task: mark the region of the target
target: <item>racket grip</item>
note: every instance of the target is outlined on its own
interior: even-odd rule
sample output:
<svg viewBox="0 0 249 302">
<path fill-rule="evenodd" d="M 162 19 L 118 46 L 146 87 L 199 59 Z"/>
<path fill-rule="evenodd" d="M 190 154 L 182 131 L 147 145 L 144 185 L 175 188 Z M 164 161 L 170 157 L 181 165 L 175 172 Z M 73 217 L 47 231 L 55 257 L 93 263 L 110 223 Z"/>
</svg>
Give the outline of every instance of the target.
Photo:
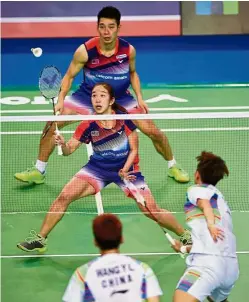
<svg viewBox="0 0 249 302">
<path fill-rule="evenodd" d="M 62 147 L 61 146 L 57 146 L 57 153 L 60 157 L 61 156 L 63 155 Z"/>
<path fill-rule="evenodd" d="M 175 244 L 175 241 L 170 234 L 166 233 L 165 234 L 165 235 L 169 242 L 173 245 Z M 185 255 L 184 254 L 180 252 L 179 254 L 182 259 L 186 258 L 185 257 Z"/>
<path fill-rule="evenodd" d="M 62 147 L 59 145 L 57 147 L 57 153 L 59 156 L 63 155 Z M 57 123 L 54 125 L 56 125 L 56 129 L 55 132 L 57 135 L 61 133 L 59 132 L 58 128 Z"/>
<path fill-rule="evenodd" d="M 175 241 L 170 234 L 166 233 L 165 235 L 169 242 L 173 245 L 175 245 Z"/>
</svg>

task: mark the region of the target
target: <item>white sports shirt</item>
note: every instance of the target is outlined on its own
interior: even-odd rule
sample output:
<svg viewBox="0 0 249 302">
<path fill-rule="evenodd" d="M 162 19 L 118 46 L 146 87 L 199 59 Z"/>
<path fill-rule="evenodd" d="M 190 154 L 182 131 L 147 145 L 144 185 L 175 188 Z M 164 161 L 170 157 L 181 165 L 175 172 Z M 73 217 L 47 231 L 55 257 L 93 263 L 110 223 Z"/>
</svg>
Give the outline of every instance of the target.
<svg viewBox="0 0 249 302">
<path fill-rule="evenodd" d="M 106 254 L 78 268 L 71 278 L 63 297 L 63 302 L 90 302 L 94 301 L 101 302 L 138 302 L 151 297 L 162 295 L 162 291 L 160 287 L 157 279 L 151 268 L 147 264 L 138 261 L 130 257 L 119 254 Z"/>
<path fill-rule="evenodd" d="M 187 200 L 184 207 L 186 217 L 186 221 L 191 230 L 193 243 L 190 254 L 196 253 L 201 254 L 219 255 L 230 257 L 236 257 L 236 239 L 233 233 L 233 226 L 231 212 L 226 201 L 220 191 L 215 186 L 202 184 L 204 185 L 195 185 L 190 187 L 187 192 Z M 223 241 L 218 238 L 218 242 L 214 242 L 208 229 L 206 220 L 202 210 L 197 207 L 197 203 L 198 199 L 202 199 L 209 200 L 215 215 L 215 224 L 221 228 L 224 232 L 225 237 Z"/>
</svg>

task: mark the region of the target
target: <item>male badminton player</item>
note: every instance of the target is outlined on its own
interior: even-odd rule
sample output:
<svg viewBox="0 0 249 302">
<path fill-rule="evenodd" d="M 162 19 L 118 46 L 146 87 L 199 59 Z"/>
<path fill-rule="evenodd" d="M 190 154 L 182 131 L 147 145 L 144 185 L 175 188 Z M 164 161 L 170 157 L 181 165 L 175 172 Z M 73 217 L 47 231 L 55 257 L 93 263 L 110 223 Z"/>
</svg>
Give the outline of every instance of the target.
<svg viewBox="0 0 249 302">
<path fill-rule="evenodd" d="M 186 250 L 190 253 L 186 261 L 188 267 L 179 282 L 174 295 L 174 302 L 190 302 L 203 301 L 208 297 L 208 301 L 215 302 L 228 301 L 227 299 L 239 275 L 238 261 L 236 254 L 236 239 L 233 233 L 233 224 L 230 210 L 221 192 L 216 188 L 216 184 L 226 175 L 228 176 L 229 172 L 224 160 L 220 157 L 208 152 L 203 152 L 197 157 L 198 163 L 195 175 L 195 186 L 190 187 L 187 193 L 187 201 L 185 205 L 185 210 L 187 223 L 191 229 L 193 245 L 188 247 L 181 247 L 180 242 L 176 241 L 176 245 L 172 247 L 177 251 L 185 252 Z"/>
<path fill-rule="evenodd" d="M 118 37 L 120 26 L 121 13 L 114 7 L 104 7 L 99 13 L 97 27 L 99 36 L 91 39 L 77 48 L 70 65 L 62 81 L 61 91 L 58 98 L 58 103 L 55 111 L 65 115 L 79 114 L 89 114 L 93 113 L 93 108 L 91 102 L 91 92 L 94 85 L 100 82 L 107 82 L 114 88 L 117 103 L 126 108 L 129 113 L 137 113 L 148 112 L 148 108 L 142 97 L 139 78 L 135 66 L 135 59 L 136 53 L 135 48 L 126 41 Z M 168 162 L 168 175 L 179 182 L 189 182 L 189 175 L 178 165 L 177 165 L 167 138 L 155 125 L 153 121 L 149 120 L 137 120 L 135 123 L 138 128 L 151 139 L 156 149 Z M 54 143 L 53 139 L 54 129 L 52 126 L 46 134 L 49 122 L 44 129 L 45 136 L 43 135 L 40 141 L 40 146 L 38 158 L 34 167 L 23 172 L 15 173 L 15 178 L 21 181 L 40 184 L 44 183 L 46 167 L 50 156 L 54 149 Z M 79 89 L 73 93 L 71 97 L 65 99 L 70 90 L 72 84 L 75 76 L 83 69 L 84 80 Z M 137 100 L 132 96 L 128 90 L 130 83 L 136 95 Z M 70 122 L 59 122 L 57 126 L 61 129 Z"/>
<path fill-rule="evenodd" d="M 19 248 L 27 252 L 34 251 L 38 251 L 42 252 L 46 250 L 47 242 L 47 236 L 56 225 L 60 221 L 71 202 L 84 197 L 95 194 L 101 190 L 110 183 L 114 183 L 121 188 L 127 196 L 135 199 L 129 190 L 125 185 L 122 178 L 132 181 L 146 201 L 147 208 L 138 203 L 139 208 L 150 218 L 157 221 L 160 225 L 180 236 L 180 240 L 187 244 L 191 239 L 189 232 L 182 227 L 171 213 L 158 207 L 139 169 L 138 146 L 138 139 L 135 125 L 130 120 L 109 120 L 107 121 L 84 121 L 80 123 L 71 139 L 66 143 L 64 139 L 61 135 L 55 135 L 56 144 L 61 146 L 64 156 L 72 154 L 82 143 L 92 143 L 93 153 L 88 162 L 65 186 L 50 208 L 44 220 L 38 235 L 32 231 L 33 236 L 23 242 L 18 244 Z M 111 86 L 105 83 L 95 84 L 92 94 L 92 103 L 96 114 L 109 114 L 120 113 L 121 107 L 115 103 L 114 92 Z"/>
<path fill-rule="evenodd" d="M 119 253 L 119 247 L 123 241 L 122 232 L 122 225 L 120 220 L 114 214 L 102 214 L 94 219 L 92 225 L 95 245 L 100 249 L 101 256 L 88 263 L 77 268 L 75 272 L 71 278 L 63 297 L 63 302 L 76 302 L 87 301 L 110 302 L 114 301 L 125 302 L 133 301 L 140 302 L 138 301 L 158 302 L 162 292 L 161 288 L 155 275 L 151 268 L 146 264 L 132 258 Z"/>
</svg>

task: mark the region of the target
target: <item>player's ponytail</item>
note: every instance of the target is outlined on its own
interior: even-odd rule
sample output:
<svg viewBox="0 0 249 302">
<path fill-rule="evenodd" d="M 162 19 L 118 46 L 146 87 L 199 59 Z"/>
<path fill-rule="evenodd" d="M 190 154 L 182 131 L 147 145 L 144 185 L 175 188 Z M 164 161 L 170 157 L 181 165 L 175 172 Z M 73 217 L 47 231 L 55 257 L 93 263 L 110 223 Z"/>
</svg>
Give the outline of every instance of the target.
<svg viewBox="0 0 249 302">
<path fill-rule="evenodd" d="M 126 109 L 120 105 L 115 102 L 112 104 L 112 108 L 115 112 L 118 111 L 119 111 L 125 114 L 127 114 L 128 113 Z"/>
</svg>

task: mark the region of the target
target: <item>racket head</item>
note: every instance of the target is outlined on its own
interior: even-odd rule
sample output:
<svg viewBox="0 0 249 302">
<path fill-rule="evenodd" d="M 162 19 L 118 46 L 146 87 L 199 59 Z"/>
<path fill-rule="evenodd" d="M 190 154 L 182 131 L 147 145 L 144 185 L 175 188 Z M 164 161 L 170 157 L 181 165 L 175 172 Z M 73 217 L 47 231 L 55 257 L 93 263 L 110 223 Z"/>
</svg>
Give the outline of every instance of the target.
<svg viewBox="0 0 249 302">
<path fill-rule="evenodd" d="M 44 97 L 48 99 L 52 99 L 58 96 L 60 90 L 62 78 L 62 76 L 58 68 L 52 65 L 51 66 L 47 66 L 42 69 L 39 79 L 39 88 L 41 93 Z"/>
</svg>

